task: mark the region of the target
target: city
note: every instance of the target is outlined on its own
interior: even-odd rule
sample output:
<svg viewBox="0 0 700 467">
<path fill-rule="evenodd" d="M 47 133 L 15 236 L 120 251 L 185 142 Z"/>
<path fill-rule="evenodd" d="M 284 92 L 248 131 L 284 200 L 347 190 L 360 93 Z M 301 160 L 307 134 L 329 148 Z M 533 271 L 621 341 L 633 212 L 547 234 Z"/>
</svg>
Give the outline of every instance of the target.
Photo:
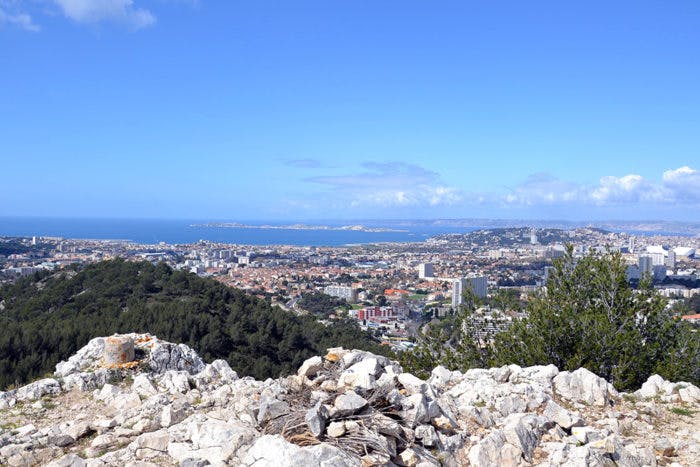
<svg viewBox="0 0 700 467">
<path fill-rule="evenodd" d="M 249 0 L 0 0 L 0 466 L 93 467 L 699 467 L 700 457 L 700 1 L 423 0 L 283 1 Z"/>
<path fill-rule="evenodd" d="M 481 313 L 502 315 L 505 323 L 525 312 L 528 297 L 544 286 L 553 260 L 564 255 L 565 245 L 572 244 L 576 256 L 594 250 L 620 252 L 628 265 L 627 276 L 632 283 L 649 274 L 660 294 L 669 298 L 668 307 L 674 307 L 700 293 L 699 262 L 694 253 L 700 246 L 700 239 L 682 236 L 632 235 L 589 228 L 567 230 L 525 227 L 473 231 L 469 233 L 440 235 L 418 243 L 389 243 L 331 247 L 232 245 L 205 241 L 182 245 L 157 244 L 151 245 L 123 241 L 66 239 L 54 237 L 4 238 L 0 239 L 0 251 L 9 252 L 14 247 L 17 252 L 0 256 L 0 277 L 6 282 L 42 270 L 52 270 L 76 263 L 87 263 L 119 257 L 156 263 L 163 261 L 175 268 L 213 279 L 268 300 L 283 309 L 302 314 L 310 312 L 302 306 L 307 302 L 321 320 L 351 318 L 397 350 L 411 348 L 422 323 L 452 314 L 462 302 L 464 289 L 469 289 L 482 301 Z M 503 309 L 504 301 L 495 300 L 500 293 L 517 298 L 506 302 L 510 308 Z M 685 319 L 698 322 L 698 313 L 686 310 Z M 320 308 L 312 304 L 324 295 L 328 296 Z"/>
</svg>

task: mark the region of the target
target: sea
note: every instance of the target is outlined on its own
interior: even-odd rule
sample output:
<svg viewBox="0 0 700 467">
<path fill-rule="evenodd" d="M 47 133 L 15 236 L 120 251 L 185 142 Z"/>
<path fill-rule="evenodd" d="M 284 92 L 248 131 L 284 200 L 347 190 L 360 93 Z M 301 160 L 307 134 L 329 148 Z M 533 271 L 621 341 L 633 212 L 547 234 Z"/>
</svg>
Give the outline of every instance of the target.
<svg viewBox="0 0 700 467">
<path fill-rule="evenodd" d="M 335 246 L 391 242 L 422 242 L 435 235 L 450 233 L 466 233 L 478 229 L 478 227 L 461 227 L 409 225 L 405 226 L 385 225 L 375 222 L 338 222 L 334 223 L 313 221 L 290 222 L 238 221 L 248 226 L 259 225 L 283 226 L 299 223 L 310 225 L 322 225 L 334 227 L 361 224 L 370 228 L 387 228 L 395 231 L 372 232 L 351 230 L 317 230 L 301 229 L 233 227 L 212 227 L 201 225 L 221 221 L 199 220 L 145 219 L 84 219 L 0 217 L 0 236 L 11 237 L 49 236 L 76 239 L 124 240 L 145 244 L 156 244 L 162 242 L 173 244 L 193 243 L 201 240 L 242 245 L 285 245 L 308 246 Z"/>
</svg>

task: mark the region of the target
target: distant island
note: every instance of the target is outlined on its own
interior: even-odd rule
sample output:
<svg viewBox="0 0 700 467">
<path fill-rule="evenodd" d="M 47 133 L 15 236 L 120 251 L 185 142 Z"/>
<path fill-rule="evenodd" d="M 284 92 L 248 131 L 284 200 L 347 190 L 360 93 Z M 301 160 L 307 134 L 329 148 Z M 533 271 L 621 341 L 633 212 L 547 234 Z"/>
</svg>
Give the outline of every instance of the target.
<svg viewBox="0 0 700 467">
<path fill-rule="evenodd" d="M 339 226 L 317 225 L 298 224 L 280 225 L 255 225 L 232 222 L 212 222 L 201 224 L 191 224 L 190 227 L 221 228 L 235 228 L 258 229 L 289 230 L 312 230 L 335 231 L 357 231 L 374 233 L 395 232 L 409 232 L 405 229 L 398 229 L 379 227 L 367 227 L 363 225 L 351 225 Z"/>
</svg>

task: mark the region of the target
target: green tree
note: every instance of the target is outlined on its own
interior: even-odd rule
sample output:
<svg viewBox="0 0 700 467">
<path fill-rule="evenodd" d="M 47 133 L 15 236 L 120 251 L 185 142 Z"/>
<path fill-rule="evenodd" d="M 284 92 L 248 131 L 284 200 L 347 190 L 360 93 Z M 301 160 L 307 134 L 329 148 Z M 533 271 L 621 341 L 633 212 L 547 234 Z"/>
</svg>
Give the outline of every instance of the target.
<svg viewBox="0 0 700 467">
<path fill-rule="evenodd" d="M 636 291 L 631 288 L 626 278 L 626 265 L 618 252 L 597 253 L 593 252 L 579 259 L 574 259 L 573 250 L 570 245 L 564 257 L 554 261 L 554 269 L 548 278 L 546 290 L 529 302 L 527 317 L 515 323 L 506 331 L 496 336 L 492 363 L 530 365 L 553 363 L 562 370 L 572 370 L 583 366 L 603 377 L 622 390 L 637 389 L 650 375 L 656 372 L 667 378 L 698 382 L 698 335 L 686 324 L 674 318 L 666 308 L 666 301 L 652 288 L 649 278 L 644 278 Z"/>
<path fill-rule="evenodd" d="M 85 344 L 90 338 L 124 332 L 149 332 L 163 339 L 190 345 L 205 359 L 225 358 L 239 374 L 265 378 L 292 373 L 306 358 L 324 353 L 328 347 L 342 346 L 386 354 L 391 352 L 368 333 L 361 330 L 354 320 L 340 321 L 326 325 L 319 323 L 315 316 L 297 316 L 216 281 L 173 269 L 163 263 L 155 266 L 149 263 L 111 260 L 54 272 L 42 272 L 0 287 L 0 301 L 5 305 L 0 317 L 0 390 L 9 384 L 26 382 L 53 370 L 56 362 L 67 358 Z"/>
<path fill-rule="evenodd" d="M 469 368 L 516 364 L 523 366 L 554 364 L 561 370 L 572 370 L 584 367 L 607 379 L 620 390 L 636 389 L 652 374 L 657 373 L 668 380 L 700 383 L 700 336 L 695 328 L 674 316 L 666 307 L 666 301 L 652 287 L 648 277 L 643 279 L 636 290 L 631 288 L 626 277 L 626 265 L 618 252 L 591 253 L 581 258 L 574 258 L 573 248 L 569 246 L 564 257 L 556 259 L 545 289 L 528 303 L 526 316 L 497 334 L 475 312 L 476 302 L 465 296 L 465 305 L 455 315 L 441 322 L 429 324 L 416 348 L 401 355 L 402 362 L 410 370 L 425 375 L 437 364 L 464 371 Z"/>
<path fill-rule="evenodd" d="M 494 332 L 485 326 L 485 317 L 477 312 L 481 302 L 468 286 L 463 293 L 463 302 L 453 315 L 449 316 L 442 320 L 434 320 L 426 324 L 422 329 L 422 334 L 416 347 L 400 354 L 400 360 L 405 370 L 413 373 L 421 377 L 427 377 L 434 366 L 441 365 L 452 370 L 464 370 L 475 367 L 483 367 L 488 365 L 492 357 L 492 348 L 490 344 L 494 336 Z"/>
</svg>

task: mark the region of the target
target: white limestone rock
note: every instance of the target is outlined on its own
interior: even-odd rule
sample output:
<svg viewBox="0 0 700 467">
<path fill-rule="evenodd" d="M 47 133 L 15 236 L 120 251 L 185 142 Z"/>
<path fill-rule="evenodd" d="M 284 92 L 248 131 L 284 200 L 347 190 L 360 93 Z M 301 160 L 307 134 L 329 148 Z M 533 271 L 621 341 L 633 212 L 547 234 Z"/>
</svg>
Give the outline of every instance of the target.
<svg viewBox="0 0 700 467">
<path fill-rule="evenodd" d="M 16 392 L 14 396 L 18 401 L 31 401 L 39 399 L 46 395 L 50 396 L 59 394 L 61 391 L 60 383 L 56 380 L 51 378 L 46 378 L 34 382 L 19 388 Z"/>
<path fill-rule="evenodd" d="M 611 398 L 618 396 L 617 391 L 606 381 L 583 367 L 572 372 L 562 371 L 552 380 L 555 392 L 565 399 L 575 402 L 591 405 L 603 406 L 607 405 Z"/>
<path fill-rule="evenodd" d="M 153 385 L 147 375 L 143 374 L 140 374 L 133 378 L 132 390 L 140 396 L 147 398 L 154 395 L 158 393 L 157 389 Z"/>
<path fill-rule="evenodd" d="M 319 356 L 315 356 L 310 358 L 303 362 L 303 363 L 297 372 L 297 375 L 301 377 L 312 377 L 316 375 L 323 367 L 323 358 Z"/>
<path fill-rule="evenodd" d="M 335 416 L 342 416 L 351 415 L 362 409 L 367 405 L 367 400 L 357 394 L 353 391 L 349 391 L 336 397 L 333 406 L 335 410 Z"/>
<path fill-rule="evenodd" d="M 186 394 L 191 388 L 189 378 L 190 374 L 186 371 L 166 370 L 161 374 L 155 376 L 157 385 L 162 388 L 167 392 L 171 394 Z"/>
<path fill-rule="evenodd" d="M 544 417 L 560 426 L 562 428 L 568 430 L 576 426 L 582 426 L 586 423 L 579 416 L 567 410 L 552 400 L 549 400 L 543 413 Z"/>
<path fill-rule="evenodd" d="M 205 364 L 196 352 L 185 344 L 177 344 L 161 341 L 157 341 L 150 350 L 150 354 L 148 359 L 148 363 L 151 370 L 156 373 L 163 373 L 169 370 L 184 371 L 191 375 L 198 373 L 205 369 Z"/>
<path fill-rule="evenodd" d="M 299 466 L 314 467 L 357 467 L 360 463 L 359 459 L 331 445 L 324 443 L 309 447 L 301 447 L 287 442 L 280 435 L 264 435 L 257 439 L 242 460 L 242 465 L 260 467 Z"/>
</svg>

